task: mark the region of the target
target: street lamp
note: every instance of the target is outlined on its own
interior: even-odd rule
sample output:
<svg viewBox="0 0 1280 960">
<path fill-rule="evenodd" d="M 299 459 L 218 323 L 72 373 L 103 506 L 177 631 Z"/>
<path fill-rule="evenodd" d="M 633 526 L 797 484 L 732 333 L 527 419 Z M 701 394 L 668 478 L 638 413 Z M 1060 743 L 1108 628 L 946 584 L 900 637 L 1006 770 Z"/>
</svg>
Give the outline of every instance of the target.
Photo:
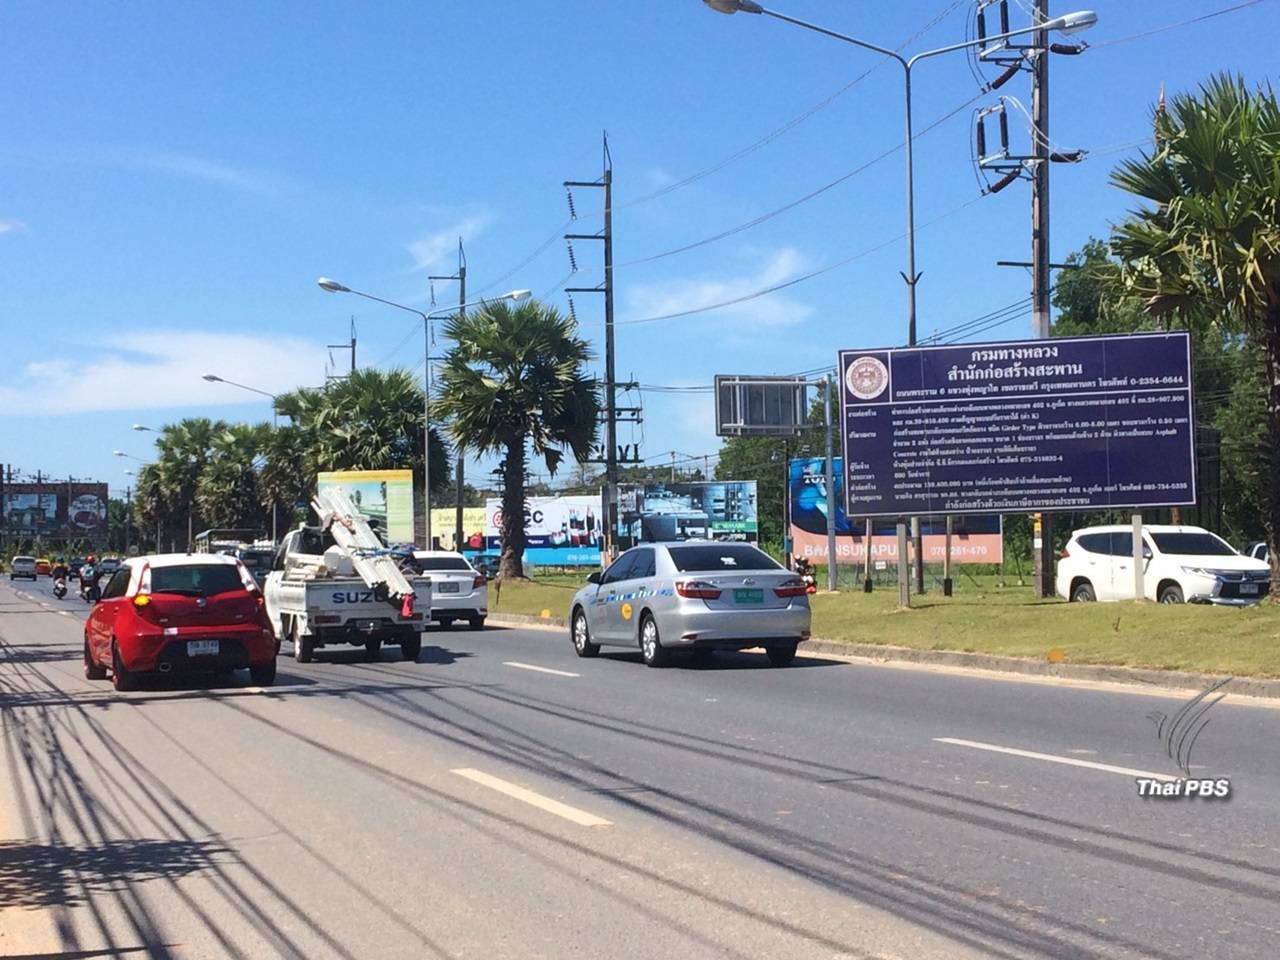
<svg viewBox="0 0 1280 960">
<path fill-rule="evenodd" d="M 118 457 L 127 458 L 137 461 L 144 464 L 148 464 L 151 462 L 139 457 L 133 455 L 121 450 L 113 450 L 113 455 Z"/>
<path fill-rule="evenodd" d="M 201 376 L 204 381 L 215 383 L 223 383 L 229 385 L 270 398 L 273 405 L 273 427 L 278 427 L 278 414 L 275 406 L 279 396 L 267 391 L 230 380 L 211 373 L 207 373 Z M 139 429 L 136 425 L 134 429 Z"/>
<path fill-rule="evenodd" d="M 332 293 L 348 293 L 408 312 L 413 313 L 424 320 L 424 517 L 425 549 L 431 549 L 432 541 L 430 502 L 429 436 L 430 422 L 430 320 L 464 312 L 468 308 L 499 300 L 523 301 L 531 296 L 531 290 L 517 289 L 493 298 L 484 298 L 464 303 L 458 306 L 431 312 L 425 312 L 403 304 L 350 288 L 328 277 L 319 277 L 316 282 L 324 291 Z"/>
<path fill-rule="evenodd" d="M 157 432 L 155 429 L 149 426 L 140 424 L 132 424 L 132 430 L 140 432 Z"/>
<path fill-rule="evenodd" d="M 1086 10 L 1076 11 L 1032 26 L 987 37 L 976 38 L 916 54 L 907 58 L 893 50 L 768 9 L 753 0 L 702 0 L 710 9 L 723 14 L 745 13 L 762 14 L 892 58 L 903 68 L 905 113 L 906 207 L 907 270 L 903 275 L 908 291 L 908 345 L 915 345 L 917 337 L 916 287 L 920 278 L 915 261 L 914 178 L 912 100 L 912 69 L 922 60 L 969 48 L 994 44 L 1007 39 L 1041 31 L 1079 32 L 1093 26 L 1097 21 L 1096 13 Z M 918 593 L 923 592 L 923 551 L 918 518 L 911 518 L 912 535 L 916 556 L 916 585 Z M 909 600 L 903 586 L 900 598 Z M 900 557 L 900 564 L 905 564 L 905 558 Z"/>
</svg>

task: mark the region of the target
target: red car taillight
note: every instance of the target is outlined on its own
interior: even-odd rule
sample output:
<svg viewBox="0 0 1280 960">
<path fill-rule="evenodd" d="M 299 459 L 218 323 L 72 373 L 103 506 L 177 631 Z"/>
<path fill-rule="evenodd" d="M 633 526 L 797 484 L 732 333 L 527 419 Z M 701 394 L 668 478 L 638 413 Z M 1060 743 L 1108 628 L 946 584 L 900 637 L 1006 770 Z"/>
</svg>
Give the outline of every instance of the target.
<svg viewBox="0 0 1280 960">
<path fill-rule="evenodd" d="M 693 580 L 693 581 L 676 582 L 676 591 L 680 597 L 709 600 L 718 599 L 723 591 L 709 582 Z"/>
<path fill-rule="evenodd" d="M 1069 551 L 1068 547 L 1064 546 L 1064 547 L 1059 555 L 1058 559 L 1064 559 L 1069 557 Z"/>
<path fill-rule="evenodd" d="M 473 581 L 473 589 L 478 589 L 486 585 L 486 578 L 481 574 L 477 574 Z"/>
<path fill-rule="evenodd" d="M 801 578 L 792 578 L 775 587 L 773 591 L 778 598 L 785 598 L 803 596 L 807 594 L 807 586 Z"/>
</svg>

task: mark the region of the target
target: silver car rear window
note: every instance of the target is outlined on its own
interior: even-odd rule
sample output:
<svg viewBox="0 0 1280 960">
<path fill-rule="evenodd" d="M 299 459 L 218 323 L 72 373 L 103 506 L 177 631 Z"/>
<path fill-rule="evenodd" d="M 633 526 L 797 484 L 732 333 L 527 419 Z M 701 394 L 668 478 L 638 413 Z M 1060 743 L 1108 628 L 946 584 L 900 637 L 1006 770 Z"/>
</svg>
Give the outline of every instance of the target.
<svg viewBox="0 0 1280 960">
<path fill-rule="evenodd" d="M 706 544 L 672 547 L 667 549 L 678 572 L 703 571 L 774 570 L 782 569 L 771 557 L 756 548 L 746 544 Z"/>
</svg>

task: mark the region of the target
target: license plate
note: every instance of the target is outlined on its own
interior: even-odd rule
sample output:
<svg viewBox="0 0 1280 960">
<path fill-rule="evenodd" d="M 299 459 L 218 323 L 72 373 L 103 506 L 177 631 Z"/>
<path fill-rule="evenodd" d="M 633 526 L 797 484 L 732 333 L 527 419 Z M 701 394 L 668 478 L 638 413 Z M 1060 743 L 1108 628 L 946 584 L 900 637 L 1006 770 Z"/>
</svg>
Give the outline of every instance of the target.
<svg viewBox="0 0 1280 960">
<path fill-rule="evenodd" d="M 218 640 L 195 640 L 187 642 L 187 652 L 189 657 L 208 656 L 217 656 L 220 651 L 220 644 Z"/>
<path fill-rule="evenodd" d="M 1260 593 L 1260 585 L 1256 583 L 1241 583 L 1239 587 L 1239 593 L 1242 595 L 1250 595 L 1255 596 Z"/>
<path fill-rule="evenodd" d="M 735 603 L 744 604 L 758 604 L 763 602 L 763 589 L 734 589 L 734 596 Z"/>
<path fill-rule="evenodd" d="M 437 586 L 438 593 L 460 593 L 459 584 L 455 582 L 440 582 Z"/>
</svg>

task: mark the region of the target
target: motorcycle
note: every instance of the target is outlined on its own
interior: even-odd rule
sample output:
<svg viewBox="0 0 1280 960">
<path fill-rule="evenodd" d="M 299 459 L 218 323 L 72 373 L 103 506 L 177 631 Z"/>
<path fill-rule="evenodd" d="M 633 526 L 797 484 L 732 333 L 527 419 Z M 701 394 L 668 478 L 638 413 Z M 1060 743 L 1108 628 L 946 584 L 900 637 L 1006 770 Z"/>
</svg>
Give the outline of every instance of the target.
<svg viewBox="0 0 1280 960">
<path fill-rule="evenodd" d="M 60 600 L 64 598 L 67 592 L 67 584 L 65 578 L 59 577 L 54 582 L 52 591 L 55 598 Z"/>
<path fill-rule="evenodd" d="M 80 593 L 83 600 L 87 603 L 91 605 L 95 603 L 100 599 L 101 593 L 99 585 L 95 582 L 82 582 Z"/>
</svg>

